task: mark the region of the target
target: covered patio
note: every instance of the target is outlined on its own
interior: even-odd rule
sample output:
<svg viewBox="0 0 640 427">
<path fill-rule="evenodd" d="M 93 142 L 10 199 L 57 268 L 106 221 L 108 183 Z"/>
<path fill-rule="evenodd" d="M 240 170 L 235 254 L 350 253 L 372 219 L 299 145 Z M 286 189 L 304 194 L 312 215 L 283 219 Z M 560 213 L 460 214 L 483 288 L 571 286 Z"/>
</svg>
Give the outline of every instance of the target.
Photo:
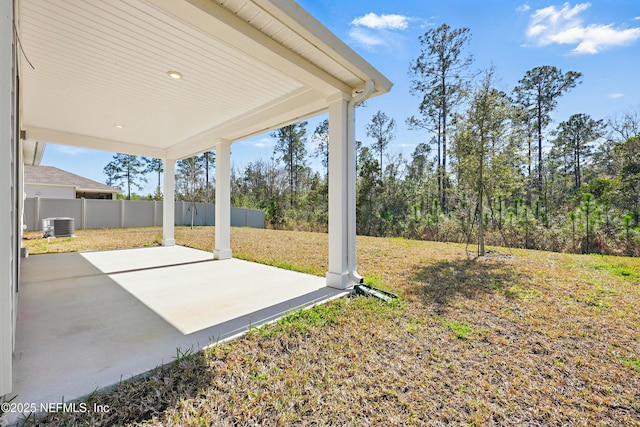
<svg viewBox="0 0 640 427">
<path fill-rule="evenodd" d="M 131 378 L 175 359 L 177 355 L 195 351 L 235 337 L 253 327 L 275 320 L 288 312 L 342 296 L 349 292 L 326 287 L 323 278 L 235 259 L 223 261 L 213 260 L 211 253 L 180 246 L 170 246 L 96 252 L 49 254 L 31 256 L 23 262 L 16 339 L 13 394 L 18 395 L 15 402 L 45 404 L 78 399 L 96 390 Z"/>
<path fill-rule="evenodd" d="M 328 286 L 345 289 L 360 281 L 355 265 L 355 107 L 366 99 L 389 91 L 393 84 L 293 1 L 233 0 L 117 0 L 106 2 L 93 0 L 53 1 L 23 0 L 16 2 L 15 23 L 21 47 L 16 53 L 19 82 L 18 103 L 24 162 L 38 164 L 47 142 L 157 158 L 164 161 L 163 216 L 163 246 L 175 245 L 174 230 L 175 173 L 176 161 L 215 149 L 215 259 L 232 258 L 230 243 L 230 191 L 231 147 L 234 142 L 324 113 L 329 112 L 329 270 L 326 277 Z"/>
<path fill-rule="evenodd" d="M 31 370 L 38 362 L 38 350 L 30 344 L 40 341 L 59 349 L 56 370 L 73 372 L 72 354 L 102 347 L 108 341 L 111 349 L 94 367 L 89 356 L 78 359 L 93 367 L 96 377 L 76 378 L 96 387 L 148 369 L 152 352 L 154 365 L 170 360 L 177 347 L 203 346 L 215 339 L 229 337 L 251 324 L 268 321 L 301 304 L 336 295 L 331 289 L 347 290 L 362 279 L 356 270 L 355 225 L 355 107 L 367 98 L 389 92 L 392 83 L 292 0 L 115 0 L 106 2 L 97 0 L 0 0 L 0 63 L 3 67 L 0 97 L 0 200 L 5 207 L 0 212 L 0 250 L 0 396 L 35 388 L 36 383 L 50 391 L 41 393 L 40 399 L 69 398 L 55 378 Z M 41 256 L 20 260 L 23 202 L 23 164 L 38 165 L 47 142 L 162 159 L 164 163 L 163 248 L 152 249 L 162 265 L 145 261 L 148 248 L 135 251 Z M 309 277 L 232 259 L 230 224 L 231 146 L 236 142 L 328 111 L 329 117 L 329 235 L 328 270 L 325 278 Z M 175 162 L 210 150 L 216 150 L 215 195 L 215 243 L 211 254 L 174 247 Z M 47 336 L 74 337 L 76 350 L 64 350 Z M 171 277 L 180 278 L 181 290 L 157 285 Z M 134 349 L 144 349 L 145 357 L 136 358 Z M 77 319 L 70 317 L 77 301 Z M 139 335 L 117 335 L 135 332 L 140 324 Z M 131 356 L 133 365 L 121 365 Z"/>
</svg>

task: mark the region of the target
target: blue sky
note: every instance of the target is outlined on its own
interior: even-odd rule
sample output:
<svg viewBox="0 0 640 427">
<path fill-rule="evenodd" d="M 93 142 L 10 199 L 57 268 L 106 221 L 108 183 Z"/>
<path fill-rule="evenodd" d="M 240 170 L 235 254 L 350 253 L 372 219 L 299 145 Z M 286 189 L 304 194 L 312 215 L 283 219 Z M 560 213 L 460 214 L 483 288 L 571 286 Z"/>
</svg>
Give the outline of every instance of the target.
<svg viewBox="0 0 640 427">
<path fill-rule="evenodd" d="M 588 2 L 483 0 L 411 1 L 353 0 L 348 2 L 335 0 L 300 0 L 299 4 L 395 83 L 391 93 L 369 100 L 366 107 L 357 110 L 356 138 L 368 144 L 365 126 L 379 109 L 394 118 L 398 126 L 396 136 L 389 148 L 390 153 L 401 153 L 408 157 L 417 144 L 430 138 L 423 133 L 408 130 L 404 123 L 406 118 L 417 113 L 418 98 L 409 93 L 409 63 L 419 55 L 420 47 L 418 37 L 428 30 L 445 22 L 453 28 L 468 27 L 471 33 L 469 51 L 475 57 L 474 70 L 482 70 L 494 65 L 499 89 L 510 92 L 527 70 L 537 66 L 553 65 L 565 72 L 571 70 L 583 73 L 582 84 L 560 99 L 551 128 L 574 113 L 586 113 L 597 119 L 605 119 L 629 110 L 640 110 L 640 0 L 600 0 Z M 101 170 L 111 159 L 112 153 L 48 144 L 41 164 L 55 166 L 100 182 L 106 180 Z M 232 144 L 232 163 L 240 170 L 252 160 L 271 158 L 275 141 L 267 134 Z M 324 116 L 309 120 L 309 135 Z M 146 194 L 153 191 L 154 179 L 150 175 L 148 187 L 139 193 Z M 312 166 L 319 169 L 319 161 L 313 159 Z M 308 151 L 314 150 L 309 140 Z"/>
</svg>

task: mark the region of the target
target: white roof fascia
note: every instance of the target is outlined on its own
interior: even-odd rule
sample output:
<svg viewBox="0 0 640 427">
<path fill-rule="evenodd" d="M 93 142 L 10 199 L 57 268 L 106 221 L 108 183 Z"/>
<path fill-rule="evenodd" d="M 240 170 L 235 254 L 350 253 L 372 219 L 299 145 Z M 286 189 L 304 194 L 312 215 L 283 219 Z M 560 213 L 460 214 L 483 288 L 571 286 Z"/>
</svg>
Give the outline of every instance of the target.
<svg viewBox="0 0 640 427">
<path fill-rule="evenodd" d="M 54 184 L 50 183 L 32 182 L 25 182 L 24 185 L 27 186 L 49 187 L 72 188 L 77 188 L 75 185 L 71 184 Z"/>
<path fill-rule="evenodd" d="M 27 136 L 29 140 L 45 141 L 62 145 L 73 146 L 105 151 L 159 158 L 163 158 L 166 154 L 166 150 L 156 147 L 145 146 L 137 144 L 78 134 L 57 130 L 26 126 Z"/>
<path fill-rule="evenodd" d="M 28 139 L 26 140 L 22 140 L 23 160 L 25 164 L 30 165 L 36 166 L 40 164 L 46 147 L 46 143 L 35 140 Z"/>
<path fill-rule="evenodd" d="M 291 0 L 272 1 L 266 0 L 253 0 L 254 3 L 288 26 L 297 33 L 302 35 L 312 44 L 362 80 L 363 86 L 369 79 L 374 82 L 374 96 L 380 94 L 388 92 L 394 84 L 372 66 L 351 48 L 295 2 Z"/>
<path fill-rule="evenodd" d="M 117 189 L 106 189 L 88 188 L 84 188 L 76 185 L 70 184 L 57 184 L 53 183 L 31 182 L 25 182 L 24 186 L 37 187 L 47 187 L 66 188 L 70 188 L 76 191 L 95 193 L 118 193 L 121 191 Z"/>
<path fill-rule="evenodd" d="M 94 193 L 119 193 L 119 190 L 115 189 L 111 190 L 107 189 L 97 189 L 77 187 L 76 185 L 75 189 L 77 192 Z"/>
</svg>

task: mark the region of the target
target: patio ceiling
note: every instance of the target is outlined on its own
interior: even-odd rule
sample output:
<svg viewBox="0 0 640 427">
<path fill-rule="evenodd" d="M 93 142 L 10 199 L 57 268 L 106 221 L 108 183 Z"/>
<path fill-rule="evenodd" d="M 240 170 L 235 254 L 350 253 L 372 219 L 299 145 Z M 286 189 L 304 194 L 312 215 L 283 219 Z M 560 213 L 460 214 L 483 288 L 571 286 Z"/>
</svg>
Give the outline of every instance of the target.
<svg viewBox="0 0 640 427">
<path fill-rule="evenodd" d="M 236 141 L 322 112 L 327 109 L 327 98 L 338 92 L 351 93 L 373 80 L 375 84 L 374 95 L 386 92 L 392 87 L 389 81 L 312 17 L 292 1 L 240 0 L 223 1 L 201 0 L 18 0 L 18 30 L 22 51 L 20 60 L 21 119 L 28 143 L 24 147 L 33 150 L 34 141 L 74 145 L 109 151 L 163 158 L 184 158 L 212 148 L 221 140 Z M 168 71 L 179 71 L 183 79 L 168 77 Z"/>
</svg>

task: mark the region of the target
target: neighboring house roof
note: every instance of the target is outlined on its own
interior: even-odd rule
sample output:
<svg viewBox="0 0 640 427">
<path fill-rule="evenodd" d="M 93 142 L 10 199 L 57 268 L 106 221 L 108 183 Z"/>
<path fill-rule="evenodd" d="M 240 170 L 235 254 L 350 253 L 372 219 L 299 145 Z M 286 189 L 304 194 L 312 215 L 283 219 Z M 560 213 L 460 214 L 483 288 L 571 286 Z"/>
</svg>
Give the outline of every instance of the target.
<svg viewBox="0 0 640 427">
<path fill-rule="evenodd" d="M 24 179 L 25 185 L 53 185 L 74 187 L 76 191 L 93 192 L 105 192 L 118 193 L 119 189 L 83 177 L 60 169 L 56 167 L 48 166 L 36 166 L 24 165 Z"/>
</svg>

